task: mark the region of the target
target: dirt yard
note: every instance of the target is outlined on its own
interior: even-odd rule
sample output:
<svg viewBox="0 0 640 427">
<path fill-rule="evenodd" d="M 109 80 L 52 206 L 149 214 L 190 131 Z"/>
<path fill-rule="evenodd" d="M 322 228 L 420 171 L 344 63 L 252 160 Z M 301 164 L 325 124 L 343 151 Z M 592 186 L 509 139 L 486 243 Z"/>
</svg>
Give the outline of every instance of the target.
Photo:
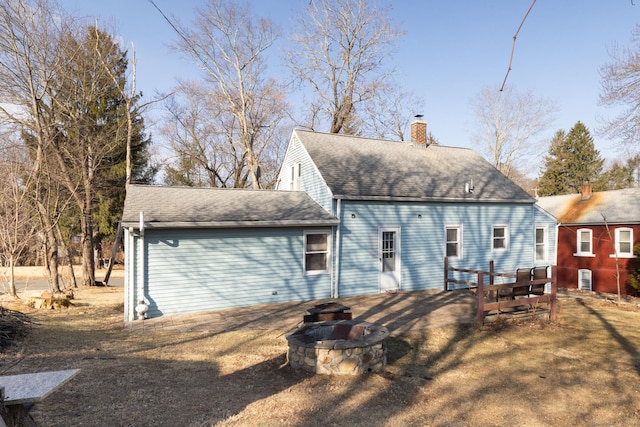
<svg viewBox="0 0 640 427">
<path fill-rule="evenodd" d="M 295 371 L 286 364 L 287 343 L 281 330 L 242 330 L 221 333 L 209 332 L 171 333 L 164 331 L 129 333 L 122 325 L 122 288 L 93 288 L 78 291 L 71 309 L 32 312 L 37 324 L 27 338 L 0 354 L 0 369 L 4 375 L 62 369 L 80 368 L 82 372 L 44 401 L 30 411 L 40 426 L 369 426 L 570 426 L 640 425 L 640 311 L 634 303 L 619 307 L 612 302 L 588 298 L 565 298 L 561 300 L 558 322 L 525 321 L 518 324 L 497 323 L 480 328 L 462 324 L 388 338 L 388 364 L 385 372 L 354 377 L 321 376 Z"/>
</svg>

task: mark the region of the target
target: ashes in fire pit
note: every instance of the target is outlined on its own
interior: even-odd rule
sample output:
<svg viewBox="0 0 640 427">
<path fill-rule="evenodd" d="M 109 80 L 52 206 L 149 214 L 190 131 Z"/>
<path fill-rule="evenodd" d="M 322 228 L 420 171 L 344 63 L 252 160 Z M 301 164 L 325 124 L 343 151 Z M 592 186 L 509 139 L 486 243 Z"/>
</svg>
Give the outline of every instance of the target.
<svg viewBox="0 0 640 427">
<path fill-rule="evenodd" d="M 316 373 L 338 375 L 353 375 L 380 371 L 386 366 L 386 339 L 390 334 L 386 327 L 372 323 L 352 320 L 337 320 L 305 325 L 287 336 L 289 346 L 288 353 L 288 360 L 292 367 Z"/>
</svg>

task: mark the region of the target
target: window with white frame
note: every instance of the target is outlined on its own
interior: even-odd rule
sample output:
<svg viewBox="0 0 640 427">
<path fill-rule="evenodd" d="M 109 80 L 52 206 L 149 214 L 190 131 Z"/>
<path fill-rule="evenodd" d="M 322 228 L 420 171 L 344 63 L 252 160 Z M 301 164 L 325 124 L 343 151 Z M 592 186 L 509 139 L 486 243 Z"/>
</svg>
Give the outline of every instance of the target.
<svg viewBox="0 0 640 427">
<path fill-rule="evenodd" d="M 305 274 L 319 274 L 328 273 L 329 269 L 329 265 L 330 231 L 304 231 L 304 268 Z"/>
<path fill-rule="evenodd" d="M 508 247 L 509 236 L 508 233 L 508 225 L 494 225 L 492 228 L 492 250 L 506 250 Z"/>
<path fill-rule="evenodd" d="M 301 163 L 294 163 L 290 165 L 289 172 L 289 191 L 300 191 L 301 187 L 300 183 L 301 183 Z"/>
<path fill-rule="evenodd" d="M 592 291 L 592 271 L 587 269 L 578 269 L 578 289 L 581 290 Z"/>
<path fill-rule="evenodd" d="M 547 227 L 543 226 L 536 226 L 535 231 L 535 261 L 546 261 L 548 256 L 547 241 L 548 240 L 547 233 Z"/>
<path fill-rule="evenodd" d="M 634 257 L 633 252 L 633 229 L 629 228 L 616 228 L 615 231 L 615 252 L 612 256 L 616 256 L 623 258 L 629 258 Z"/>
<path fill-rule="evenodd" d="M 592 231 L 591 229 L 577 229 L 577 252 L 573 255 L 580 256 L 596 256 L 593 254 Z"/>
<path fill-rule="evenodd" d="M 462 227 L 458 225 L 453 226 L 446 226 L 445 234 L 446 244 L 446 256 L 452 258 L 462 258 Z"/>
</svg>

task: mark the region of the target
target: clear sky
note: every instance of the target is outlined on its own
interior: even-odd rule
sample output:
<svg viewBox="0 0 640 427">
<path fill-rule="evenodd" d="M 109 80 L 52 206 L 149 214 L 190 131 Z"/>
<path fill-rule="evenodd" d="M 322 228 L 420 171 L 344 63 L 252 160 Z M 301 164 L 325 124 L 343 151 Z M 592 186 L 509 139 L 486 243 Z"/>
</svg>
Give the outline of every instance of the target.
<svg viewBox="0 0 640 427">
<path fill-rule="evenodd" d="M 531 4 L 531 0 L 392 0 L 392 17 L 405 32 L 394 62 L 404 78 L 405 87 L 427 100 L 423 113 L 430 130 L 442 145 L 473 147 L 472 140 L 474 117 L 469 101 L 485 86 L 500 86 L 506 74 L 514 35 Z M 603 157 L 610 159 L 622 157 L 617 145 L 596 134 L 603 116 L 610 116 L 616 112 L 599 106 L 600 81 L 599 68 L 610 61 L 609 51 L 615 43 L 630 47 L 633 29 L 640 21 L 640 0 L 538 0 L 518 34 L 512 68 L 506 83 L 521 91 L 532 90 L 537 96 L 553 100 L 561 108 L 545 137 L 548 141 L 558 128 L 568 130 L 579 120 L 588 126 Z M 197 77 L 197 70 L 193 63 L 170 51 L 168 45 L 176 40 L 176 35 L 160 14 L 148 0 L 61 0 L 62 7 L 76 16 L 95 18 L 118 36 L 128 48 L 134 42 L 137 56 L 137 86 L 149 101 L 156 92 L 168 92 L 174 84 L 176 76 Z M 306 6 L 310 0 L 250 0 L 256 14 L 270 18 L 280 25 L 286 35 L 294 15 Z M 202 7 L 206 0 L 154 0 L 165 14 L 186 24 L 192 19 L 195 7 Z M 278 48 L 272 51 L 274 68 L 282 55 Z"/>
</svg>

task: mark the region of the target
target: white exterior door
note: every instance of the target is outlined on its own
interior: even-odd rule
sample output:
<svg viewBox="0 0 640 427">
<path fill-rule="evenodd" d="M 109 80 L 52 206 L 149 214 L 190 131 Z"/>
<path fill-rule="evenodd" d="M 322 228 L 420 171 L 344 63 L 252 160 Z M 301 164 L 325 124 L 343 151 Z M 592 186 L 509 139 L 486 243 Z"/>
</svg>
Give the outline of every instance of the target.
<svg viewBox="0 0 640 427">
<path fill-rule="evenodd" d="M 397 291 L 400 287 L 400 227 L 381 227 L 378 232 L 379 252 L 379 287 L 381 292 Z"/>
</svg>

